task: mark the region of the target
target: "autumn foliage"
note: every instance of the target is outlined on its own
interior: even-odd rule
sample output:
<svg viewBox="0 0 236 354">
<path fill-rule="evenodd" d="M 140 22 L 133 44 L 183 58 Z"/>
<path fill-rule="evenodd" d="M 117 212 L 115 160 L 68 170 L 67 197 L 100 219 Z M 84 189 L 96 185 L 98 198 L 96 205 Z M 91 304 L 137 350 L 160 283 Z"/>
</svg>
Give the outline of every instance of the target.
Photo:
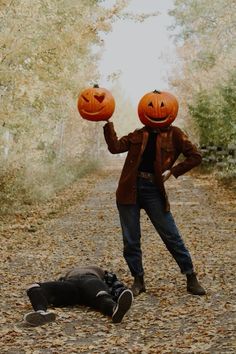
<svg viewBox="0 0 236 354">
<path fill-rule="evenodd" d="M 236 100 L 235 41 L 235 22 L 236 18 L 235 3 L 230 0 L 216 0 L 213 4 L 207 0 L 196 1 L 178 0 L 174 4 L 174 9 L 170 12 L 175 22 L 174 27 L 176 35 L 178 53 L 182 69 L 178 66 L 172 77 L 172 83 L 180 97 L 181 114 L 185 121 L 185 125 L 192 134 L 198 134 L 200 145 L 206 145 L 213 144 L 216 146 L 226 147 L 231 144 L 235 144 L 236 138 L 236 115 L 235 106 Z"/>
<path fill-rule="evenodd" d="M 110 31 L 112 23 L 126 5 L 127 1 L 117 0 L 114 5 L 108 8 L 103 7 L 101 1 L 52 0 L 48 1 L 24 0 L 22 1 L 0 1 L 1 34 L 0 45 L 1 49 L 0 54 L 1 69 L 0 74 L 0 94 L 1 98 L 0 113 L 0 159 L 1 165 L 0 180 L 1 188 L 0 197 L 11 204 L 15 203 L 17 198 L 24 198 L 28 202 L 49 197 L 57 190 L 68 184 L 84 171 L 94 167 L 93 161 L 98 158 L 100 142 L 102 138 L 102 129 L 84 120 L 79 119 L 76 103 L 79 92 L 91 83 L 99 80 L 97 65 L 103 44 L 99 33 Z"/>
</svg>

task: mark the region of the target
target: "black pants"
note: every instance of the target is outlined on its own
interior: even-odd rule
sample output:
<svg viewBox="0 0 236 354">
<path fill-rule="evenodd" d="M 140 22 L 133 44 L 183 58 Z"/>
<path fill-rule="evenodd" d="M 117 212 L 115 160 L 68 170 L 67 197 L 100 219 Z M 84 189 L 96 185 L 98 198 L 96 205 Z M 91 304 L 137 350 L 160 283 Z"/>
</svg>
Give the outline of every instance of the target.
<svg viewBox="0 0 236 354">
<path fill-rule="evenodd" d="M 98 310 L 105 315 L 111 316 L 116 303 L 113 299 L 105 282 L 94 275 L 83 275 L 77 279 L 73 279 L 60 281 L 53 281 L 40 283 L 36 283 L 40 286 L 33 286 L 27 290 L 27 294 L 35 311 L 40 310 L 45 310 L 51 305 L 55 307 L 63 307 L 77 305 L 85 305 Z"/>
</svg>

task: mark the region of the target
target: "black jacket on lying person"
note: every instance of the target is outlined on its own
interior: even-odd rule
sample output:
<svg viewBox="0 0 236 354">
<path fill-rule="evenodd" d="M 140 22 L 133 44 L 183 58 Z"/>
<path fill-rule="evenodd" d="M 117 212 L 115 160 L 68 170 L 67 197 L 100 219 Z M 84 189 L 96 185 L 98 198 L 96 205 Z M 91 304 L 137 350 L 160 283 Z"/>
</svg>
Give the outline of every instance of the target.
<svg viewBox="0 0 236 354">
<path fill-rule="evenodd" d="M 109 291 L 115 301 L 117 301 L 118 298 L 120 294 L 124 289 L 125 288 L 123 283 L 119 281 L 115 273 L 109 272 L 105 270 L 104 270 L 100 267 L 91 265 L 91 266 L 76 267 L 71 270 L 67 272 L 65 276 L 59 278 L 60 281 L 73 280 L 77 280 L 83 276 L 86 275 L 93 275 L 105 282 L 109 289 Z"/>
<path fill-rule="evenodd" d="M 35 326 L 50 322 L 55 319 L 55 314 L 46 312 L 49 306 L 57 307 L 61 307 L 79 305 L 85 305 L 98 310 L 105 315 L 111 316 L 114 323 L 120 322 L 125 314 L 131 306 L 133 297 L 132 292 L 125 287 L 123 283 L 118 280 L 115 274 L 104 270 L 96 266 L 87 266 L 85 267 L 77 267 L 67 272 L 65 276 L 61 277 L 57 281 L 39 282 L 32 285 L 28 288 L 27 293 L 34 311 L 25 315 L 24 319 L 27 323 Z"/>
</svg>

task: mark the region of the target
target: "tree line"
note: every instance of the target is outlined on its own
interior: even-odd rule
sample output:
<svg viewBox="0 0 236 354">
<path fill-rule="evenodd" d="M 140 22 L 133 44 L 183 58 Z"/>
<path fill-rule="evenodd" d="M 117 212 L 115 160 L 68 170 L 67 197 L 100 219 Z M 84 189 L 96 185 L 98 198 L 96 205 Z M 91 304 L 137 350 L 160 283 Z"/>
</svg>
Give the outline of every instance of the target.
<svg viewBox="0 0 236 354">
<path fill-rule="evenodd" d="M 81 119 L 78 114 L 76 104 L 78 93 L 83 88 L 98 81 L 99 77 L 98 66 L 98 60 L 101 52 L 102 44 L 100 33 L 110 31 L 114 20 L 120 16 L 128 1 L 124 0 L 115 0 L 114 5 L 107 8 L 102 5 L 102 1 L 98 0 L 79 1 L 75 0 L 13 0 L 0 1 L 0 101 L 0 160 L 1 164 L 0 179 L 0 186 L 1 208 L 5 205 L 14 204 L 17 199 L 21 197 L 27 202 L 40 198 L 48 197 L 89 169 L 94 168 L 92 161 L 96 160 L 97 146 L 96 142 L 102 132 L 96 125 Z"/>
<path fill-rule="evenodd" d="M 103 45 L 100 34 L 111 30 L 113 20 L 129 17 L 124 11 L 130 0 L 116 0 L 112 7 L 104 7 L 101 0 L 78 1 L 74 0 L 6 0 L 0 2 L 0 161 L 0 187 L 1 209 L 6 205 L 13 204 L 20 198 L 28 202 L 49 197 L 90 169 L 95 168 L 94 161 L 98 161 L 98 154 L 103 140 L 101 127 L 79 118 L 76 106 L 77 96 L 81 89 L 99 81 L 98 62 Z M 220 145 L 224 147 L 236 142 L 236 118 L 235 101 L 236 71 L 234 63 L 235 53 L 234 39 L 235 35 L 234 26 L 236 13 L 235 4 L 232 0 L 216 0 L 212 3 L 207 0 L 176 0 L 170 13 L 173 17 L 177 48 L 181 64 L 171 76 L 170 81 L 180 100 L 181 113 L 187 130 L 202 145 Z M 122 112 L 115 113 L 127 116 L 130 107 L 130 102 L 122 98 L 123 102 Z M 142 21 L 150 15 L 142 15 L 133 19 Z M 122 93 L 114 86 L 119 100 Z"/>
<path fill-rule="evenodd" d="M 170 12 L 174 20 L 175 39 L 177 44 L 177 49 L 181 64 L 181 69 L 176 69 L 171 78 L 171 83 L 181 97 L 182 113 L 187 123 L 187 127 L 194 134 L 198 134 L 198 137 L 200 145 L 213 145 L 225 148 L 230 145 L 235 144 L 236 140 L 236 77 L 235 56 L 236 52 L 235 37 L 236 3 L 231 0 L 215 0 L 211 2 L 207 0 L 175 0 L 174 7 Z"/>
</svg>

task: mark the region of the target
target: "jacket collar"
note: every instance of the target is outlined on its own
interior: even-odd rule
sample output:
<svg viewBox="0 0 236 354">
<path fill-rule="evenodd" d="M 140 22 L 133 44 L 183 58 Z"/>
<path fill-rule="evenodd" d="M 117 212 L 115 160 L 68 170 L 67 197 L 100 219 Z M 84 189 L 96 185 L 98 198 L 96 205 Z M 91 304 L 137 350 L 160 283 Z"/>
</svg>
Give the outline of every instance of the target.
<svg viewBox="0 0 236 354">
<path fill-rule="evenodd" d="M 149 133 L 151 132 L 155 132 L 159 133 L 164 132 L 171 130 L 172 126 L 171 124 L 170 126 L 161 128 L 153 128 L 146 126 L 145 126 L 140 129 L 140 131 L 144 131 L 143 132 L 145 131 Z"/>
</svg>

